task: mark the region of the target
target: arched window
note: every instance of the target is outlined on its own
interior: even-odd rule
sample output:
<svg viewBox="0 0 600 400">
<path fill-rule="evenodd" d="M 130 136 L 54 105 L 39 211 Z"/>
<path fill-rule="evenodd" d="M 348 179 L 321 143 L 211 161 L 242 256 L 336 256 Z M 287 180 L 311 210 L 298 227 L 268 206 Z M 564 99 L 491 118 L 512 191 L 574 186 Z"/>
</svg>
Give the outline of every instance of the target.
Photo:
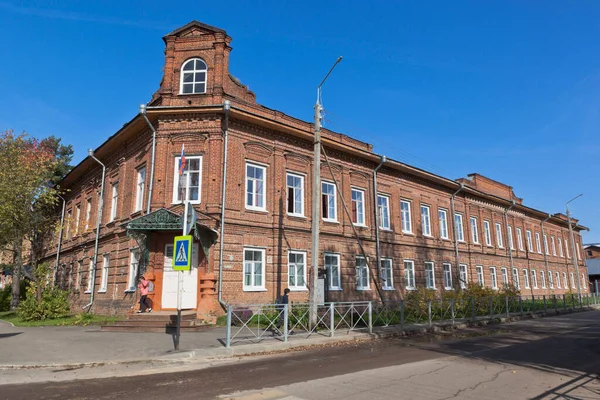
<svg viewBox="0 0 600 400">
<path fill-rule="evenodd" d="M 182 67 L 180 90 L 180 94 L 201 94 L 206 92 L 206 85 L 207 65 L 202 59 L 196 58 L 185 61 Z"/>
</svg>

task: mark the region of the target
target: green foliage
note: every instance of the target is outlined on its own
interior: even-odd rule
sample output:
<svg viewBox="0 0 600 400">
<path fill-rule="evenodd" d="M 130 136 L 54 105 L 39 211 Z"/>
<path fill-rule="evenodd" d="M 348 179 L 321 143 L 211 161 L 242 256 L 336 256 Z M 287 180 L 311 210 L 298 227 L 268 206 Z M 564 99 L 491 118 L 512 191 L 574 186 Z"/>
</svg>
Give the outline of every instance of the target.
<svg viewBox="0 0 600 400">
<path fill-rule="evenodd" d="M 52 288 L 49 284 L 49 276 L 51 271 L 47 264 L 40 264 L 36 270 L 35 276 L 36 280 L 27 288 L 25 300 L 21 301 L 17 310 L 18 317 L 23 321 L 40 321 L 68 316 L 70 311 L 68 296 L 68 292 L 56 288 Z"/>
<path fill-rule="evenodd" d="M 10 311 L 10 305 L 12 293 L 12 285 L 8 285 L 1 289 L 0 290 L 0 312 L 6 311 Z M 20 288 L 21 300 L 25 300 L 25 295 L 28 284 L 28 281 L 23 280 L 20 284 Z"/>
</svg>

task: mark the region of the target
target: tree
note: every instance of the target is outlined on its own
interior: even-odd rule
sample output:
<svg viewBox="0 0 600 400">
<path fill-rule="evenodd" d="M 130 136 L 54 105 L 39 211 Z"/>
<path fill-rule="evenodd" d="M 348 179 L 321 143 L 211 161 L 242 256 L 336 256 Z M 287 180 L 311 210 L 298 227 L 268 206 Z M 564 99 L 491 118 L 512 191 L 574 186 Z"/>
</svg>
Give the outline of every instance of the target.
<svg viewBox="0 0 600 400">
<path fill-rule="evenodd" d="M 22 274 L 24 244 L 29 244 L 32 268 L 36 267 L 40 255 L 43 249 L 43 241 L 55 227 L 59 215 L 56 211 L 60 189 L 57 184 L 71 168 L 69 164 L 73 153 L 72 147 L 60 144 L 60 139 L 53 136 L 42 140 L 38 140 L 29 136 L 25 133 L 16 136 L 11 129 L 0 135 L 0 244 L 13 253 L 13 275 L 11 309 L 17 309 L 20 297 L 20 282 Z"/>
</svg>

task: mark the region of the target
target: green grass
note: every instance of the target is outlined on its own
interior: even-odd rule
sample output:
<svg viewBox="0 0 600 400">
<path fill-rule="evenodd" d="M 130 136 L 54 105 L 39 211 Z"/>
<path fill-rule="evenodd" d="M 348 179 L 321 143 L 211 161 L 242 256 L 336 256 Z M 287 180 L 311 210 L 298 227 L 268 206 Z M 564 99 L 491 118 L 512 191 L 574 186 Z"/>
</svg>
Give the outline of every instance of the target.
<svg viewBox="0 0 600 400">
<path fill-rule="evenodd" d="M 113 316 L 107 316 L 83 313 L 60 318 L 43 320 L 44 321 L 21 321 L 15 312 L 9 311 L 4 312 L 0 312 L 0 320 L 12 323 L 16 326 L 77 326 L 100 325 L 113 323 L 121 319 L 121 318 Z"/>
</svg>

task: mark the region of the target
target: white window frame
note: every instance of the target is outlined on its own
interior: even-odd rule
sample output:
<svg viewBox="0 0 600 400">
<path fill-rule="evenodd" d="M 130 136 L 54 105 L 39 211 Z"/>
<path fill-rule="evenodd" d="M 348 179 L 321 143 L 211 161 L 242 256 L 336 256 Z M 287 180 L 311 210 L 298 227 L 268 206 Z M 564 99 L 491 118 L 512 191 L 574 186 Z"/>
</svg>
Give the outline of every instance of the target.
<svg viewBox="0 0 600 400">
<path fill-rule="evenodd" d="M 452 264 L 448 263 L 443 263 L 444 283 L 444 289 L 447 290 L 452 290 L 453 288 L 452 275 Z"/>
<path fill-rule="evenodd" d="M 389 208 L 390 200 L 389 196 L 378 194 L 377 199 L 378 204 L 377 204 L 379 215 L 379 228 L 383 230 L 391 230 L 390 217 L 390 210 Z"/>
<path fill-rule="evenodd" d="M 478 221 L 476 217 L 472 216 L 470 218 L 470 224 L 471 230 L 472 240 L 474 244 L 479 244 L 478 227 L 477 225 Z"/>
<path fill-rule="evenodd" d="M 75 212 L 75 227 L 74 236 L 78 235 L 80 226 L 81 209 L 81 205 L 80 203 L 76 205 Z"/>
<path fill-rule="evenodd" d="M 569 288 L 569 284 L 567 276 L 567 273 L 565 272 L 562 273 L 563 277 L 563 285 L 565 289 L 567 289 Z"/>
<path fill-rule="evenodd" d="M 323 200 L 323 196 L 327 196 L 327 203 L 328 205 L 327 210 L 328 217 L 323 217 L 324 208 L 322 207 L 321 213 L 323 221 L 332 222 L 338 222 L 337 215 L 337 190 L 336 186 L 333 182 L 325 181 L 321 181 L 321 198 L 320 200 L 322 205 Z M 333 189 L 333 194 L 325 194 L 323 187 L 325 185 L 330 185 Z M 330 205 L 330 196 L 333 200 L 333 218 L 330 217 L 329 207 Z"/>
<path fill-rule="evenodd" d="M 550 289 L 554 289 L 554 280 L 552 271 L 548 270 L 548 281 Z"/>
<path fill-rule="evenodd" d="M 530 253 L 534 252 L 532 235 L 532 231 L 528 229 L 526 231 L 527 246 L 528 250 Z"/>
<path fill-rule="evenodd" d="M 513 237 L 513 233 L 512 226 L 510 225 L 507 226 L 508 243 L 510 250 L 515 250 Z"/>
<path fill-rule="evenodd" d="M 523 271 L 523 282 L 525 290 L 530 288 L 529 275 L 528 269 L 524 268 Z"/>
<path fill-rule="evenodd" d="M 421 215 L 421 224 L 422 232 L 423 236 L 431 237 L 432 236 L 431 227 L 431 215 L 430 206 L 423 204 L 422 203 L 420 207 Z"/>
<path fill-rule="evenodd" d="M 415 274 L 414 261 L 412 260 L 405 260 L 407 259 L 403 260 L 405 285 L 406 290 L 416 290 Z"/>
<path fill-rule="evenodd" d="M 447 214 L 447 210 L 443 209 L 438 209 L 438 217 L 440 233 L 440 238 L 443 239 L 449 239 L 448 226 Z"/>
<path fill-rule="evenodd" d="M 467 265 L 465 264 L 459 264 L 459 268 L 460 286 L 462 289 L 466 289 L 468 286 L 468 278 Z"/>
<path fill-rule="evenodd" d="M 119 189 L 119 182 L 117 181 L 112 184 L 111 199 L 111 210 L 109 223 L 115 220 L 117 216 L 118 201 L 119 193 L 118 195 Z"/>
<path fill-rule="evenodd" d="M 499 223 L 495 223 L 495 227 L 497 242 L 497 246 L 500 248 L 504 248 L 503 242 L 502 231 L 502 225 Z"/>
<path fill-rule="evenodd" d="M 137 179 L 136 182 L 136 193 L 134 213 L 143 210 L 143 205 L 145 192 L 146 170 L 147 172 L 145 165 L 136 170 L 136 175 Z"/>
<path fill-rule="evenodd" d="M 566 254 L 567 258 L 570 259 L 571 257 L 569 251 L 569 242 L 570 241 L 566 240 L 564 242 Z"/>
<path fill-rule="evenodd" d="M 513 285 L 517 288 L 515 289 L 520 289 L 520 282 L 519 273 L 517 268 L 512 268 L 513 280 Z"/>
<path fill-rule="evenodd" d="M 491 285 L 491 288 L 495 290 L 498 290 L 497 279 L 496 267 L 492 266 L 488 269 L 490 269 Z"/>
<path fill-rule="evenodd" d="M 492 241 L 491 234 L 490 221 L 486 220 L 484 220 L 484 233 L 486 244 L 488 247 L 492 247 Z"/>
<path fill-rule="evenodd" d="M 548 239 L 547 234 L 544 234 L 543 236 L 544 246 L 544 250 L 546 255 L 548 255 L 551 253 L 549 252 Z"/>
<path fill-rule="evenodd" d="M 86 218 L 85 229 L 86 231 L 90 228 L 89 227 L 91 216 L 91 207 L 92 199 L 90 198 L 89 197 L 86 201 Z"/>
<path fill-rule="evenodd" d="M 541 242 L 541 238 L 539 232 L 535 232 L 535 236 L 536 242 L 537 252 L 540 254 L 542 254 Z"/>
<path fill-rule="evenodd" d="M 92 276 L 94 273 L 94 264 L 93 259 L 94 258 L 90 257 L 89 264 L 88 275 L 87 288 L 85 292 L 86 293 L 91 293 L 91 292 L 93 289 L 92 285 L 96 282 L 93 282 Z"/>
<path fill-rule="evenodd" d="M 141 253 L 139 248 L 133 248 L 135 249 L 130 249 L 129 266 L 127 285 L 125 292 L 135 292 L 136 288 L 136 283 L 135 281 L 138 273 L 139 263 Z"/>
<path fill-rule="evenodd" d="M 250 247 L 243 247 L 243 260 L 242 277 L 243 291 L 249 292 L 254 291 L 266 291 L 265 283 L 266 279 L 265 272 L 266 274 L 266 251 L 264 248 Z M 257 252 L 261 254 L 261 280 L 260 284 L 256 284 L 255 266 L 256 262 L 255 260 L 246 260 L 246 251 L 251 252 Z M 252 262 L 252 267 L 249 274 L 251 283 L 249 284 L 246 283 L 246 267 L 248 262 Z"/>
<path fill-rule="evenodd" d="M 542 289 L 546 289 L 546 284 L 545 271 L 543 270 L 540 271 L 540 276 L 542 285 Z"/>
<path fill-rule="evenodd" d="M 208 70 L 206 62 L 202 59 L 198 57 L 194 57 L 185 61 L 181 66 L 180 73 L 180 88 L 179 95 L 188 95 L 205 94 L 207 90 L 207 81 Z M 192 92 L 184 93 L 184 85 L 192 85 Z M 189 70 L 183 70 L 189 62 L 194 62 L 193 69 Z M 187 74 L 192 74 L 192 81 L 184 82 L 185 76 Z M 204 86 L 204 91 L 196 91 L 196 85 L 203 84 Z M 197 74 L 201 74 L 204 73 L 204 80 L 200 80 L 196 81 Z M 200 65 L 201 68 L 196 68 L 199 66 L 195 61 L 199 61 L 205 66 Z"/>
<path fill-rule="evenodd" d="M 574 278 L 574 273 L 572 272 L 570 272 L 571 286 L 571 288 L 576 289 L 576 286 Z"/>
<path fill-rule="evenodd" d="M 485 285 L 485 279 L 483 270 L 483 266 L 479 265 L 477 265 L 476 268 L 477 282 L 480 286 L 484 287 Z"/>
<path fill-rule="evenodd" d="M 537 278 L 536 270 L 531 270 L 531 278 L 532 284 L 534 289 L 538 289 L 538 285 Z"/>
<path fill-rule="evenodd" d="M 324 265 L 327 272 L 329 290 L 337 291 L 342 290 L 341 283 L 341 262 L 340 264 L 341 259 L 340 254 L 336 253 L 324 252 Z M 333 274 L 331 270 L 333 265 L 332 263 L 328 262 L 328 256 L 336 260 L 336 273 L 335 275 L 337 279 L 337 285 L 333 285 Z"/>
<path fill-rule="evenodd" d="M 509 283 L 508 269 L 506 267 L 502 267 L 501 269 L 502 281 L 503 287 L 507 286 Z"/>
<path fill-rule="evenodd" d="M 286 208 L 287 214 L 292 216 L 305 217 L 304 194 L 305 175 L 287 171 L 286 174 L 286 196 L 287 201 Z M 289 181 L 290 177 L 294 179 L 299 179 L 300 183 L 300 189 L 294 186 L 290 186 Z M 293 193 L 292 201 L 293 207 L 293 211 L 289 211 L 290 199 L 290 188 Z M 299 191 L 300 197 L 300 210 L 295 209 L 297 208 L 296 197 Z"/>
<path fill-rule="evenodd" d="M 459 213 L 455 213 L 454 219 L 455 235 L 457 236 L 456 239 L 459 242 L 465 242 L 464 233 L 463 219 L 463 215 Z"/>
<path fill-rule="evenodd" d="M 557 254 L 556 248 L 555 237 L 553 236 L 551 236 L 551 240 L 552 252 L 553 256 L 555 256 L 556 258 Z"/>
<path fill-rule="evenodd" d="M 436 290 L 435 275 L 435 267 L 434 262 L 430 261 L 426 261 L 425 264 L 425 269 L 426 285 L 425 285 L 427 289 Z"/>
<path fill-rule="evenodd" d="M 400 203 L 401 214 L 402 230 L 403 233 L 411 234 L 413 233 L 412 228 L 411 205 L 411 202 L 407 200 L 401 200 Z M 403 208 L 404 204 L 405 206 L 406 204 L 407 208 L 405 211 Z"/>
<path fill-rule="evenodd" d="M 557 290 L 558 289 L 562 289 L 561 284 L 561 280 L 560 273 L 559 271 L 555 271 L 556 283 Z"/>
<path fill-rule="evenodd" d="M 190 172 L 193 174 L 198 174 L 198 199 L 190 200 L 189 204 L 200 204 L 202 195 L 202 182 L 203 160 L 203 156 L 199 155 L 192 156 L 185 156 L 186 163 L 183 176 L 179 175 L 181 157 L 177 155 L 174 159 L 173 188 L 172 204 L 182 204 L 185 193 L 185 179 L 187 179 L 184 172 Z M 198 160 L 198 171 L 189 171 L 190 160 Z M 184 185 L 181 189 L 179 186 L 180 182 Z M 180 200 L 180 192 L 183 193 Z M 190 192 L 190 198 L 192 193 Z M 190 181 L 191 183 L 191 176 Z"/>
<path fill-rule="evenodd" d="M 356 208 L 356 221 L 352 221 L 355 226 L 359 226 L 363 227 L 366 226 L 365 208 L 365 190 L 363 189 L 352 187 L 351 190 L 351 212 L 355 206 Z M 355 199 L 355 195 L 357 196 Z"/>
<path fill-rule="evenodd" d="M 558 244 L 560 257 L 564 258 L 563 245 L 562 240 L 559 236 L 557 239 L 558 240 Z"/>
<path fill-rule="evenodd" d="M 578 243 L 576 243 L 576 246 L 577 260 L 582 260 L 581 255 L 580 248 L 580 244 Z"/>
<path fill-rule="evenodd" d="M 381 258 L 382 290 L 394 290 L 393 273 L 393 263 L 391 258 Z"/>
<path fill-rule="evenodd" d="M 97 293 L 105 293 L 107 290 L 108 281 L 109 269 L 110 257 L 108 254 L 104 254 L 103 257 L 103 263 L 101 277 L 101 283 L 100 288 Z"/>
<path fill-rule="evenodd" d="M 288 288 L 292 291 L 307 291 L 307 253 L 304 251 L 289 250 L 288 253 Z M 303 263 L 297 263 L 299 262 L 291 263 L 291 257 L 293 255 L 297 256 L 300 255 L 303 259 Z M 302 268 L 302 279 L 304 284 L 298 285 L 298 279 L 299 275 L 298 272 L 298 268 L 301 264 Z M 294 269 L 295 282 L 293 285 L 290 281 L 290 271 Z"/>
<path fill-rule="evenodd" d="M 370 281 L 369 270 L 366 257 L 361 256 L 355 256 L 356 280 L 356 290 L 362 291 L 363 290 L 370 290 Z M 359 260 L 363 260 L 364 264 L 359 265 Z M 363 284 L 366 279 L 366 285 Z"/>
<path fill-rule="evenodd" d="M 266 211 L 267 194 L 267 167 L 259 164 L 247 161 L 245 165 L 245 190 L 244 195 L 245 203 L 245 207 L 247 210 L 262 211 Z M 249 178 L 248 174 L 248 170 L 250 167 L 255 169 L 262 170 L 262 192 L 257 189 L 257 184 L 258 180 L 255 178 Z M 249 188 L 249 181 L 252 180 L 253 184 L 252 183 L 253 190 L 251 198 L 252 198 L 252 204 L 249 204 L 248 200 Z M 259 201 L 259 195 L 262 196 L 262 205 L 256 205 Z"/>
<path fill-rule="evenodd" d="M 517 233 L 518 247 L 520 251 L 524 251 L 523 241 L 522 232 L 521 228 L 517 228 Z"/>
</svg>

